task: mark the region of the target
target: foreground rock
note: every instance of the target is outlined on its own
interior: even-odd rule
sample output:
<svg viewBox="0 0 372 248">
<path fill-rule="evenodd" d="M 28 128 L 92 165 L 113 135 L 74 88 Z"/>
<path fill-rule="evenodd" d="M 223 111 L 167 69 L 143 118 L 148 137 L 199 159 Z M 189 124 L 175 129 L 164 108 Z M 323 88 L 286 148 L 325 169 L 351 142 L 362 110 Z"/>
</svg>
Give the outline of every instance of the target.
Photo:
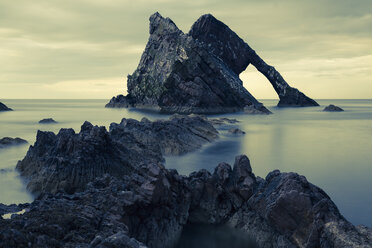
<svg viewBox="0 0 372 248">
<path fill-rule="evenodd" d="M 47 119 L 43 119 L 38 122 L 41 124 L 54 124 L 58 123 L 58 122 L 51 118 L 45 118 Z"/>
<path fill-rule="evenodd" d="M 211 15 L 207 14 L 200 17 L 193 25 L 189 33 L 190 36 L 205 44 L 212 53 L 219 58 L 238 75 L 246 69 L 249 64 L 251 64 L 268 79 L 277 93 L 280 99 L 278 106 L 280 107 L 295 106 L 301 107 L 308 106 L 320 106 L 313 100 L 305 95 L 297 89 L 289 86 L 289 85 L 275 68 L 267 64 L 264 60 L 260 58 L 254 50 L 226 25 Z"/>
<path fill-rule="evenodd" d="M 5 137 L 0 139 L 0 149 L 3 148 L 10 147 L 8 146 L 21 145 L 29 143 L 25 140 L 17 137 L 18 138 Z"/>
<path fill-rule="evenodd" d="M 330 112 L 340 112 L 344 111 L 343 109 L 339 107 L 332 104 L 331 104 L 327 106 L 326 106 L 323 111 Z"/>
<path fill-rule="evenodd" d="M 161 120 L 152 122 L 144 118 L 141 122 L 131 119 L 123 119 L 120 124 L 112 123 L 109 132 L 103 127 L 94 126 L 87 121 L 82 125 L 80 133 L 75 133 L 74 129 L 61 129 L 57 135 L 51 132 L 38 131 L 35 144 L 31 146 L 24 159 L 18 162 L 17 167 L 23 177 L 27 178 L 29 182 L 27 188 L 33 193 L 48 192 L 56 193 L 59 189 L 71 193 L 84 190 L 87 183 L 93 181 L 96 177 L 100 177 L 107 173 L 120 177 L 134 173 L 140 165 L 151 163 L 159 163 L 164 161 L 163 155 L 180 155 L 198 149 L 204 144 L 218 138 L 218 132 L 207 119 L 197 116 L 174 116 L 167 120 Z"/>
<path fill-rule="evenodd" d="M 209 52 L 207 47 L 198 42 L 189 35 L 184 34 L 169 18 L 163 18 L 158 12 L 150 16 L 150 37 L 137 69 L 127 80 L 128 92 L 127 96 L 120 95 L 111 99 L 106 107 L 131 107 L 156 109 L 168 113 L 191 113 L 206 114 L 242 111 L 245 106 L 251 106 L 258 111 L 264 113 L 271 113 L 244 88 L 241 80 L 224 62 Z"/>
<path fill-rule="evenodd" d="M 307 181 L 306 178 L 295 173 L 282 173 L 274 170 L 264 179 L 255 176 L 252 172 L 249 160 L 245 155 L 236 157 L 233 167 L 226 163 L 219 164 L 212 174 L 205 170 L 193 173 L 189 177 L 179 176 L 175 170 L 167 170 L 161 164 L 151 163 L 140 166 L 129 174 L 119 177 L 115 173 L 111 175 L 104 175 L 90 183 L 83 192 L 68 194 L 62 192 L 54 194 L 43 194 L 29 206 L 24 214 L 15 216 L 10 220 L 0 220 L 0 247 L 146 247 L 173 247 L 186 223 L 223 224 L 242 230 L 255 239 L 259 247 L 371 247 L 372 229 L 350 224 L 339 212 L 335 205 L 324 191 Z"/>
<path fill-rule="evenodd" d="M 0 102 L 0 112 L 3 111 L 12 111 L 12 109 L 7 107 L 6 105 Z"/>
</svg>

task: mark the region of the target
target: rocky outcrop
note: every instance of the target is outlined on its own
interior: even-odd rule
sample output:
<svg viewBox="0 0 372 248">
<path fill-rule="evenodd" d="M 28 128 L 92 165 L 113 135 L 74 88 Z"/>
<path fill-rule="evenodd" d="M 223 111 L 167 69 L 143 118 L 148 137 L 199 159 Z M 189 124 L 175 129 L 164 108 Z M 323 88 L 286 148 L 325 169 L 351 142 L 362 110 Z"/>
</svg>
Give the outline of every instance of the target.
<svg viewBox="0 0 372 248">
<path fill-rule="evenodd" d="M 47 118 L 40 120 L 39 123 L 42 124 L 54 124 L 58 123 L 58 122 L 51 118 Z"/>
<path fill-rule="evenodd" d="M 33 193 L 47 192 L 56 193 L 59 189 L 71 193 L 84 190 L 87 183 L 107 173 L 120 177 L 133 173 L 141 164 L 159 163 L 164 160 L 163 155 L 180 155 L 198 149 L 204 144 L 212 141 L 218 138 L 218 132 L 207 119 L 197 116 L 173 116 L 168 120 L 161 120 L 152 122 L 144 118 L 140 121 L 129 119 L 123 119 L 120 124 L 112 123 L 109 132 L 103 127 L 94 126 L 87 121 L 82 125 L 80 133 L 75 133 L 74 129 L 61 129 L 57 135 L 51 132 L 38 131 L 35 144 L 31 146 L 24 159 L 17 164 L 17 168 L 20 172 L 29 182 L 27 188 Z"/>
<path fill-rule="evenodd" d="M 218 225 L 223 224 L 242 230 L 255 239 L 259 247 L 370 247 L 372 243 L 372 229 L 360 226 L 353 226 L 341 215 L 335 205 L 324 191 L 307 181 L 306 178 L 295 173 L 282 173 L 275 170 L 264 179 L 254 176 L 248 157 L 237 156 L 233 167 L 226 163 L 219 164 L 212 174 L 205 170 L 193 173 L 188 177 L 178 175 L 175 170 L 167 170 L 161 164 L 150 163 L 139 166 L 129 174 L 119 178 L 114 175 L 105 175 L 88 184 L 84 191 L 68 194 L 62 192 L 54 194 L 43 194 L 29 206 L 24 214 L 13 216 L 11 220 L 0 220 L 0 247 L 146 247 L 173 247 L 186 223 L 200 223 Z"/>
<path fill-rule="evenodd" d="M 5 137 L 0 139 L 0 149 L 3 148 L 10 147 L 8 146 L 21 145 L 29 143 L 25 140 L 17 137 L 18 138 Z"/>
<path fill-rule="evenodd" d="M 199 116 L 189 116 L 191 117 L 177 115 L 173 115 L 169 120 L 159 120 L 152 122 L 145 118 L 140 121 L 132 119 L 122 119 L 121 124 L 112 123 L 110 126 L 110 131 L 111 135 L 114 139 L 123 142 L 127 141 L 120 136 L 124 133 L 130 134 L 151 150 L 156 151 L 160 150 L 160 153 L 164 155 L 181 155 L 196 150 L 206 143 L 215 140 L 218 136 L 218 132 L 206 118 Z"/>
<path fill-rule="evenodd" d="M 133 74 L 127 77 L 128 96 L 120 95 L 112 99 L 105 107 L 125 107 L 130 106 L 140 108 L 152 108 L 168 113 L 191 113 L 206 114 L 242 111 L 245 106 L 251 106 L 261 113 L 271 113 L 244 88 L 241 80 L 225 63 L 208 51 L 209 50 L 190 36 L 185 34 L 168 18 L 163 18 L 158 12 L 150 16 L 150 37 L 137 68 Z"/>
<path fill-rule="evenodd" d="M 327 106 L 323 109 L 323 111 L 330 112 L 340 112 L 344 111 L 343 109 L 339 107 L 332 104 L 331 104 Z"/>
<path fill-rule="evenodd" d="M 305 107 L 303 106 L 320 106 L 313 100 L 305 95 L 297 89 L 289 86 L 289 85 L 275 68 L 269 65 L 261 58 L 257 54 L 254 50 L 226 25 L 211 15 L 207 14 L 200 17 L 193 25 L 189 33 L 190 36 L 205 44 L 209 51 L 219 58 L 238 75 L 246 69 L 249 64 L 251 64 L 269 80 L 278 95 L 280 99 L 278 106 L 280 107 L 293 106 Z"/>
<path fill-rule="evenodd" d="M 12 109 L 7 107 L 6 105 L 0 102 L 0 112 L 3 111 L 12 111 Z"/>
</svg>

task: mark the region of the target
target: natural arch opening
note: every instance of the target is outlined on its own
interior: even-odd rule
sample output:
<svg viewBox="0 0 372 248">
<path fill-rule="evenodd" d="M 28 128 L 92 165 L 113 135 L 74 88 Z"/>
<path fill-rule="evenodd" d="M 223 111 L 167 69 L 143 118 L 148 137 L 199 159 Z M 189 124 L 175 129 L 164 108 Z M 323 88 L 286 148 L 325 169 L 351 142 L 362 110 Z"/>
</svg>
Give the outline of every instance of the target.
<svg viewBox="0 0 372 248">
<path fill-rule="evenodd" d="M 268 79 L 253 66 L 249 65 L 239 76 L 242 81 L 243 81 L 243 85 L 256 99 L 260 100 L 262 99 L 279 100 L 279 98 L 277 94 L 272 86 L 268 81 Z"/>
</svg>

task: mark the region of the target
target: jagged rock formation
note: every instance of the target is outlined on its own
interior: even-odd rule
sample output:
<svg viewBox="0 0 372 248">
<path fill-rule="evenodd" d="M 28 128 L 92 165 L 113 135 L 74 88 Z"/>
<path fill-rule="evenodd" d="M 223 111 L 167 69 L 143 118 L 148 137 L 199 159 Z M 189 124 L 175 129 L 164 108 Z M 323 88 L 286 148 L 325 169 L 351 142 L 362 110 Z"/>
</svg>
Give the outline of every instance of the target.
<svg viewBox="0 0 372 248">
<path fill-rule="evenodd" d="M 330 112 L 340 112 L 344 111 L 343 109 L 339 107 L 332 104 L 331 104 L 327 106 L 323 109 L 323 111 Z"/>
<path fill-rule="evenodd" d="M 105 107 L 125 107 L 130 106 L 146 108 L 154 108 L 167 113 L 200 113 L 204 114 L 242 111 L 245 106 L 252 106 L 260 112 L 265 113 L 271 113 L 244 88 L 241 80 L 225 63 L 208 51 L 209 50 L 190 36 L 185 34 L 168 18 L 163 18 L 158 12 L 150 16 L 150 37 L 137 69 L 133 74 L 129 76 L 127 81 L 128 95 L 114 97 Z"/>
<path fill-rule="evenodd" d="M 120 177 L 133 173 L 140 165 L 151 163 L 159 163 L 164 160 L 163 155 L 180 155 L 198 149 L 204 144 L 218 138 L 218 132 L 207 119 L 197 116 L 173 116 L 168 120 L 150 121 L 145 118 L 140 122 L 132 119 L 123 119 L 120 124 L 112 123 L 109 132 L 103 127 L 94 126 L 87 121 L 82 125 L 80 133 L 75 133 L 74 129 L 61 129 L 57 135 L 51 132 L 38 131 L 35 144 L 31 146 L 24 159 L 17 164 L 17 168 L 29 182 L 27 188 L 33 193 L 48 192 L 56 193 L 59 189 L 71 193 L 84 190 L 87 183 L 107 173 Z"/>
<path fill-rule="evenodd" d="M 354 226 L 342 217 L 335 205 L 323 190 L 308 182 L 306 178 L 295 173 L 281 173 L 277 171 L 270 172 L 265 180 L 255 176 L 252 172 L 249 160 L 245 155 L 236 157 L 233 169 L 229 164 L 220 163 L 212 174 L 205 170 L 193 173 L 188 177 L 178 175 L 175 170 L 167 170 L 161 164 L 151 163 L 140 166 L 129 174 L 120 178 L 115 175 L 105 175 L 88 184 L 84 191 L 71 194 L 61 192 L 56 194 L 43 194 L 27 208 L 26 214 L 14 216 L 11 220 L 0 219 L 0 247 L 146 247 L 173 247 L 186 223 L 225 224 L 242 230 L 253 236 L 260 247 L 370 247 L 372 243 L 372 229 L 360 226 Z"/>
<path fill-rule="evenodd" d="M 0 149 L 3 148 L 11 146 L 18 145 L 26 144 L 29 143 L 25 140 L 17 137 L 18 138 L 5 137 L 0 139 Z"/>
<path fill-rule="evenodd" d="M 280 98 L 278 106 L 282 107 L 289 106 L 319 106 L 316 102 L 288 84 L 274 67 L 267 64 L 258 56 L 254 50 L 226 25 L 209 14 L 201 17 L 194 23 L 188 34 L 184 34 L 169 18 L 163 18 L 158 12 L 150 16 L 150 37 L 137 69 L 133 74 L 127 77 L 128 96 L 119 95 L 112 98 L 106 107 L 135 107 L 150 108 L 170 113 L 203 113 L 203 114 L 232 112 L 245 110 L 246 114 L 266 114 L 270 112 L 252 96 L 244 87 L 238 75 L 250 64 L 254 65 L 270 82 Z"/>
<path fill-rule="evenodd" d="M 58 122 L 51 118 L 47 118 L 40 120 L 39 123 L 42 124 L 54 124 L 58 123 Z"/>
<path fill-rule="evenodd" d="M 218 57 L 238 75 L 246 69 L 249 64 L 251 64 L 269 80 L 278 95 L 280 99 L 278 105 L 279 107 L 292 106 L 319 106 L 314 100 L 308 97 L 298 90 L 298 89 L 290 87 L 278 71 L 274 67 L 269 65 L 262 59 L 258 56 L 256 52 L 225 24 L 218 20 L 210 14 L 208 14 L 200 17 L 193 25 L 189 33 L 189 35 L 201 42 L 216 56 Z"/>
<path fill-rule="evenodd" d="M 12 111 L 12 109 L 7 107 L 6 105 L 0 102 L 0 112 L 3 111 Z"/>
<path fill-rule="evenodd" d="M 196 150 L 207 142 L 210 142 L 218 138 L 218 132 L 206 118 L 198 116 L 194 116 L 186 117 L 178 115 L 174 115 L 168 120 L 159 120 L 152 122 L 145 118 L 143 118 L 140 122 L 133 119 L 122 119 L 121 124 L 112 123 L 110 126 L 110 133 L 113 138 L 122 142 L 126 142 L 126 138 L 120 137 L 123 133 L 132 135 L 149 149 L 156 151 L 160 151 L 160 154 L 167 155 L 181 155 Z"/>
</svg>

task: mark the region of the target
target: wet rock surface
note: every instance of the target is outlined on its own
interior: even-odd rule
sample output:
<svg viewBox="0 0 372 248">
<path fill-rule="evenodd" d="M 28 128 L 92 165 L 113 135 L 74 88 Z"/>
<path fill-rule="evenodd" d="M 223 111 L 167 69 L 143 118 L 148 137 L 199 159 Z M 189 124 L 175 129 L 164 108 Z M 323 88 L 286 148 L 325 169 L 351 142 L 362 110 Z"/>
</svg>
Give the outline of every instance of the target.
<svg viewBox="0 0 372 248">
<path fill-rule="evenodd" d="M 58 122 L 51 118 L 47 118 L 40 120 L 39 123 L 42 124 L 53 124 L 58 123 Z"/>
<path fill-rule="evenodd" d="M 227 66 L 233 70 L 236 75 L 238 75 L 246 69 L 249 64 L 251 64 L 269 80 L 278 95 L 280 99 L 278 106 L 281 107 L 295 106 L 299 107 L 310 106 L 319 106 L 317 102 L 305 95 L 297 89 L 290 86 L 273 66 L 269 65 L 246 43 L 234 32 L 226 25 L 211 15 L 207 14 L 200 17 L 193 25 L 189 33 L 189 35 L 201 42 L 216 56 L 220 58 Z M 252 112 L 254 110 L 251 110 L 246 113 Z"/>
<path fill-rule="evenodd" d="M 198 149 L 204 144 L 212 141 L 218 138 L 218 132 L 206 118 L 195 116 L 173 116 L 168 120 L 160 120 L 152 122 L 144 118 L 140 121 L 132 119 L 123 119 L 120 124 L 112 123 L 109 132 L 103 127 L 94 126 L 88 122 L 83 123 L 80 133 L 75 133 L 74 129 L 62 129 L 57 133 L 38 131 L 35 144 L 30 147 L 24 159 L 18 162 L 17 167 L 23 177 L 29 180 L 27 187 L 33 193 L 48 192 L 56 193 L 59 189 L 71 193 L 83 190 L 88 182 L 107 173 L 119 177 L 130 174 L 135 172 L 140 165 L 151 163 L 159 163 L 164 161 L 163 155 L 180 155 Z"/>
<path fill-rule="evenodd" d="M 232 134 L 241 135 L 245 134 L 246 133 L 242 130 L 238 128 L 232 128 L 227 131 Z"/>
<path fill-rule="evenodd" d="M 183 33 L 170 18 L 163 18 L 158 12 L 150 16 L 150 37 L 136 71 L 128 77 L 128 96 L 120 95 L 111 99 L 106 107 L 131 107 L 156 109 L 168 113 L 189 113 L 206 114 L 242 111 L 245 106 L 253 106 L 258 112 L 271 113 L 244 88 L 241 80 L 223 61 L 208 51 L 207 47 L 198 42 L 191 36 Z"/>
<path fill-rule="evenodd" d="M 0 149 L 3 148 L 4 148 L 16 145 L 21 145 L 29 143 L 25 140 L 17 137 L 18 138 L 5 137 L 0 139 Z"/>
<path fill-rule="evenodd" d="M 249 159 L 245 155 L 236 157 L 233 167 L 226 163 L 218 164 L 213 173 L 203 170 L 193 173 L 188 177 L 179 175 L 175 170 L 168 170 L 158 163 L 149 163 L 137 166 L 136 170 L 128 169 L 131 173 L 118 177 L 106 174 L 88 183 L 84 191 L 69 194 L 61 191 L 54 194 L 43 193 L 32 203 L 28 206 L 24 214 L 14 216 L 9 220 L 0 219 L 0 247 L 157 247 L 173 247 L 177 242 L 183 228 L 187 223 L 225 225 L 244 231 L 250 237 L 254 237 L 259 247 L 370 247 L 372 231 L 368 228 L 350 224 L 339 212 L 336 206 L 325 192 L 307 181 L 305 177 L 294 173 L 282 173 L 277 170 L 269 173 L 265 179 L 257 177 L 253 174 Z M 124 163 L 123 167 L 130 166 Z"/>
<path fill-rule="evenodd" d="M 323 111 L 328 112 L 340 112 L 344 111 L 343 109 L 339 107 L 332 104 L 331 104 L 327 106 L 323 109 Z"/>
<path fill-rule="evenodd" d="M 12 111 L 12 109 L 8 107 L 4 104 L 0 102 L 0 112 L 3 111 Z"/>
</svg>

